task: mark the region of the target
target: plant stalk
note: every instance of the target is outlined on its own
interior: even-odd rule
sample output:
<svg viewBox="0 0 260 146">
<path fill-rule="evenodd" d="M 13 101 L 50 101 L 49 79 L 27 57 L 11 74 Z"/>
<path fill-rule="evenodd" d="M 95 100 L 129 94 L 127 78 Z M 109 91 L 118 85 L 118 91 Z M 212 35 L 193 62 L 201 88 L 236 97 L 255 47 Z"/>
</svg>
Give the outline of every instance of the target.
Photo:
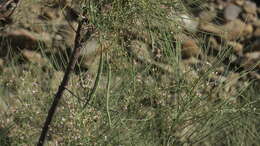
<svg viewBox="0 0 260 146">
<path fill-rule="evenodd" d="M 38 142 L 37 146 L 43 146 L 46 138 L 47 133 L 49 129 L 50 124 L 53 118 L 54 114 L 56 110 L 60 100 L 62 97 L 63 93 L 66 88 L 66 87 L 68 84 L 71 72 L 73 71 L 76 63 L 80 54 L 81 46 L 81 31 L 83 24 L 86 20 L 85 21 L 84 19 L 79 21 L 76 33 L 74 44 L 74 49 L 72 54 L 70 57 L 69 63 L 67 67 L 62 81 L 60 85 L 56 94 L 55 94 L 53 102 L 49 110 L 40 136 Z M 89 36 L 90 38 L 90 35 Z"/>
</svg>

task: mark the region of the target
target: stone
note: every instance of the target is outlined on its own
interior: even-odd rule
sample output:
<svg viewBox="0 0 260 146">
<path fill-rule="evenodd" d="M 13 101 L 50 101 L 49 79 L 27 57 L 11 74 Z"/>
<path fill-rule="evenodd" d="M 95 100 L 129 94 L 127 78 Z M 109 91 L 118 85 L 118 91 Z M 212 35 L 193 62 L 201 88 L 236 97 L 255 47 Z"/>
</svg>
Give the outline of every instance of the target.
<svg viewBox="0 0 260 146">
<path fill-rule="evenodd" d="M 220 26 L 210 23 L 207 23 L 201 22 L 199 26 L 199 28 L 202 32 L 203 31 L 219 35 L 223 34 L 224 32 L 221 28 Z"/>
<path fill-rule="evenodd" d="M 237 19 L 242 10 L 242 8 L 236 5 L 232 4 L 228 5 L 226 8 L 225 6 L 224 13 L 224 17 L 227 21 L 231 21 Z"/>
<path fill-rule="evenodd" d="M 181 22 L 183 23 L 183 27 L 189 31 L 196 32 L 199 24 L 199 22 L 195 19 L 186 14 L 182 14 L 181 16 L 180 14 Z"/>
<path fill-rule="evenodd" d="M 249 0 L 245 1 L 243 6 L 244 10 L 248 13 L 252 13 L 255 14 L 257 10 L 257 8 L 256 3 L 255 3 L 251 1 L 247 1 Z"/>
</svg>

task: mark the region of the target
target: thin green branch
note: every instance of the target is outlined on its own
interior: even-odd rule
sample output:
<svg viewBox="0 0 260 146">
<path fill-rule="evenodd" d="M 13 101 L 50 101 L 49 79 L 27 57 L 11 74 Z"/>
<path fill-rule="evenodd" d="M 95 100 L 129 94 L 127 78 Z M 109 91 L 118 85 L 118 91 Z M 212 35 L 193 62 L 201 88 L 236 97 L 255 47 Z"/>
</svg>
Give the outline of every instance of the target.
<svg viewBox="0 0 260 146">
<path fill-rule="evenodd" d="M 109 106 L 109 101 L 110 93 L 109 95 L 110 89 L 110 84 L 111 74 L 111 70 L 108 57 L 108 52 L 106 55 L 107 62 L 108 72 L 107 80 L 106 93 L 106 106 L 108 119 L 110 128 L 112 128 L 112 124 L 110 115 Z"/>
<path fill-rule="evenodd" d="M 87 105 L 88 105 L 90 101 L 93 97 L 95 95 L 97 88 L 99 84 L 100 78 L 102 73 L 103 67 L 103 51 L 101 47 L 101 52 L 99 66 L 97 74 L 94 85 L 90 92 L 90 94 L 89 94 L 85 104 L 83 105 L 83 109 L 85 109 Z"/>
</svg>

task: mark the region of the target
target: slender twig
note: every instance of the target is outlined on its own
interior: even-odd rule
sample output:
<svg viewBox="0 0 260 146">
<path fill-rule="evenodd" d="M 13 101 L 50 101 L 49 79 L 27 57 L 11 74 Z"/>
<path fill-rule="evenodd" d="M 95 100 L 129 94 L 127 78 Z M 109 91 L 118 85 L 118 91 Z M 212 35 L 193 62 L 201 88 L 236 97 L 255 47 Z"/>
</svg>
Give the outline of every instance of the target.
<svg viewBox="0 0 260 146">
<path fill-rule="evenodd" d="M 82 99 L 77 95 L 69 89 L 65 87 L 65 91 L 66 90 L 73 96 L 77 98 L 79 103 L 84 100 Z"/>
<path fill-rule="evenodd" d="M 108 72 L 107 82 L 106 91 L 106 108 L 109 124 L 110 128 L 112 128 L 112 124 L 110 115 L 109 106 L 109 101 L 110 93 L 109 95 L 110 89 L 110 84 L 111 74 L 111 70 L 108 57 L 108 52 L 106 55 L 107 62 Z"/>
<path fill-rule="evenodd" d="M 91 90 L 85 103 L 83 106 L 83 108 L 84 110 L 89 103 L 92 98 L 95 94 L 100 80 L 101 75 L 103 68 L 103 49 L 101 46 L 101 52 L 100 57 L 99 66 L 97 74 L 95 81 L 95 82 L 92 89 Z"/>
<path fill-rule="evenodd" d="M 59 102 L 62 97 L 64 91 L 66 86 L 68 85 L 69 79 L 71 73 L 74 69 L 75 65 L 80 54 L 81 46 L 81 31 L 83 23 L 86 22 L 88 23 L 87 20 L 83 19 L 81 20 L 80 20 L 77 28 L 74 45 L 74 49 L 72 54 L 70 57 L 69 63 L 67 67 L 62 81 L 60 85 L 56 94 L 55 94 L 53 102 L 48 112 L 44 125 L 42 129 L 41 135 L 39 138 L 37 146 L 43 146 L 50 124 L 53 118 L 55 112 L 57 108 Z M 91 35 L 87 36 L 90 37 L 90 36 Z"/>
</svg>

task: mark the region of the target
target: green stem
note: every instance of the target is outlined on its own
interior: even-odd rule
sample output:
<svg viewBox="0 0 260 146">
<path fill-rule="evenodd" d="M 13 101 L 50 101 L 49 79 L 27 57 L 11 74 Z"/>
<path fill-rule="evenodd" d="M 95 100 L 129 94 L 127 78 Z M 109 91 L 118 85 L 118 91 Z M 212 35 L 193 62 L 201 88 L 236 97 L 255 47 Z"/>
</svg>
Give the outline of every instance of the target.
<svg viewBox="0 0 260 146">
<path fill-rule="evenodd" d="M 110 115 L 109 106 L 109 101 L 110 93 L 109 95 L 110 89 L 110 84 L 111 74 L 111 70 L 110 65 L 108 59 L 109 61 L 108 56 L 108 54 L 106 54 L 107 63 L 108 65 L 107 64 L 108 70 L 107 84 L 106 87 L 106 107 L 108 119 L 110 128 L 112 128 L 112 124 Z"/>
<path fill-rule="evenodd" d="M 84 104 L 83 108 L 84 110 L 92 98 L 95 94 L 100 80 L 101 75 L 103 68 L 103 50 L 101 50 L 101 52 L 99 66 L 97 74 L 93 88 L 91 90 L 89 96 L 88 94 L 88 98 L 85 104 Z"/>
</svg>

